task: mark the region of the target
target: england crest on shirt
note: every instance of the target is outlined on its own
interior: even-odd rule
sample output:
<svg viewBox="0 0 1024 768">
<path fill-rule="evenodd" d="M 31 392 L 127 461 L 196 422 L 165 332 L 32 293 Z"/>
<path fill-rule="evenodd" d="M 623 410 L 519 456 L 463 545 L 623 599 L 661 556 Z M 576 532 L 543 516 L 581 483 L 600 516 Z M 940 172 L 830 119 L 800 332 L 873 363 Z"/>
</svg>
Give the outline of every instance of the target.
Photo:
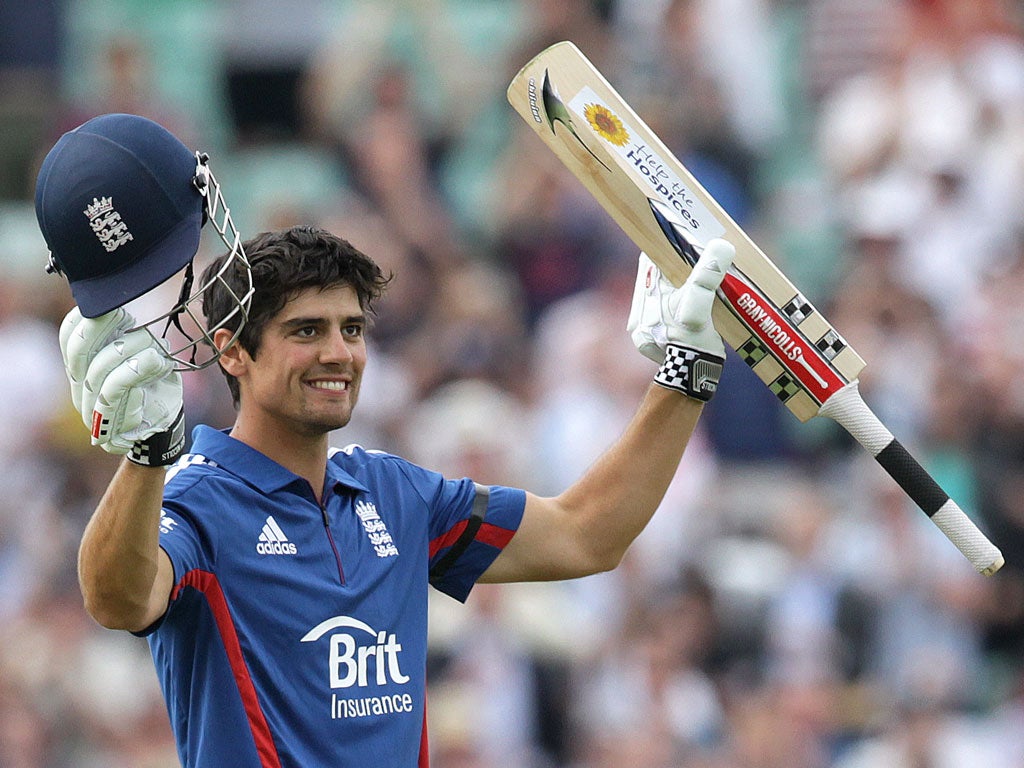
<svg viewBox="0 0 1024 768">
<path fill-rule="evenodd" d="M 391 557 L 400 554 L 384 522 L 380 517 L 373 502 L 359 500 L 355 506 L 355 511 L 361 522 L 365 532 L 378 557 Z"/>
</svg>

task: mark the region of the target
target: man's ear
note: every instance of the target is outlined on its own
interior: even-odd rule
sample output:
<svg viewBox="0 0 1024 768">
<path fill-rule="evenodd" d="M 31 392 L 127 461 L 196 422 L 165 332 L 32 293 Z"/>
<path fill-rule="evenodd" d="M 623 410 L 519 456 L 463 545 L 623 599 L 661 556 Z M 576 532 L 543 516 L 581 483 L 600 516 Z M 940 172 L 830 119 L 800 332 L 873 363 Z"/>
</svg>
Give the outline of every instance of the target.
<svg viewBox="0 0 1024 768">
<path fill-rule="evenodd" d="M 221 328 L 214 331 L 212 339 L 218 350 L 223 350 L 218 361 L 221 367 L 228 373 L 237 378 L 244 370 L 246 361 L 250 359 L 248 355 L 237 340 L 232 345 L 231 341 L 235 331 L 225 328 Z M 231 345 L 225 349 L 227 344 Z"/>
</svg>

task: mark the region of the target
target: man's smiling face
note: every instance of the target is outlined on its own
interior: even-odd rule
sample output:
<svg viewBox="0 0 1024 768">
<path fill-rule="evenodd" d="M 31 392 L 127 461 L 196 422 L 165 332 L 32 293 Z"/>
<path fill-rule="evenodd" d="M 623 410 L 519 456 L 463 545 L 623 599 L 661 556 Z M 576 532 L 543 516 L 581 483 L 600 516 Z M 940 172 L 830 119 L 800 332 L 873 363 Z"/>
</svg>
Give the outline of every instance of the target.
<svg viewBox="0 0 1024 768">
<path fill-rule="evenodd" d="M 265 325 L 255 358 L 241 350 L 237 360 L 240 389 L 240 416 L 278 434 L 283 431 L 306 436 L 320 436 L 349 423 L 356 402 L 367 355 L 364 333 L 367 319 L 355 292 L 348 284 L 322 290 L 313 288 L 300 291 Z"/>
</svg>

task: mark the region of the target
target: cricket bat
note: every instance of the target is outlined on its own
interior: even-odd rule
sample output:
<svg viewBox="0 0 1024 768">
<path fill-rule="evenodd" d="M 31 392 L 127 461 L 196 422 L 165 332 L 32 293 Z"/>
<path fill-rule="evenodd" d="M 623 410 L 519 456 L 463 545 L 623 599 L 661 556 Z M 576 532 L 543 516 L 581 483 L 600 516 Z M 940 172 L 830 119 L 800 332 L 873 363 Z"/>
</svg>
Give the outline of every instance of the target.
<svg viewBox="0 0 1024 768">
<path fill-rule="evenodd" d="M 788 409 L 803 422 L 820 415 L 836 421 L 864 447 L 982 575 L 992 575 L 1005 563 L 1001 553 L 880 421 L 860 396 L 857 377 L 866 363 L 681 164 L 572 42 L 560 42 L 540 52 L 515 75 L 506 93 L 511 104 L 569 170 L 575 174 L 638 247 L 652 259 L 670 281 L 679 286 L 689 274 L 705 244 L 716 236 L 730 241 L 737 251 L 733 266 L 723 281 L 712 313 L 718 332 Z"/>
</svg>

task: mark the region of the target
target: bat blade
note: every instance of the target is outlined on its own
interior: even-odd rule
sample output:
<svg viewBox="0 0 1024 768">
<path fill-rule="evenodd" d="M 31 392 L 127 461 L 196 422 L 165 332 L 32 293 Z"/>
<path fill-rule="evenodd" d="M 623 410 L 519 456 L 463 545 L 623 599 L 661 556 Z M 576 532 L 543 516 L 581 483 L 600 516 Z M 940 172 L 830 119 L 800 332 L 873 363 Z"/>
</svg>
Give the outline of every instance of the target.
<svg viewBox="0 0 1024 768">
<path fill-rule="evenodd" d="M 980 571 L 990 575 L 1002 565 L 1002 555 L 891 435 L 860 398 L 856 379 L 866 363 L 725 211 L 639 117 L 576 46 L 566 41 L 550 46 L 527 63 L 513 79 L 506 94 L 510 103 L 569 170 L 577 177 L 640 249 L 647 253 L 672 283 L 682 284 L 706 243 L 714 237 L 726 238 L 737 249 L 734 264 L 719 290 L 712 315 L 717 329 L 724 339 L 789 410 L 803 422 L 821 414 L 837 421 L 863 445 Z"/>
<path fill-rule="evenodd" d="M 651 258 L 674 284 L 682 284 L 706 241 L 723 236 L 737 248 L 735 264 L 713 313 L 718 331 L 788 409 L 804 422 L 817 414 L 823 401 L 857 376 L 866 363 L 708 193 L 574 45 L 563 41 L 541 52 L 516 75 L 508 89 L 509 101 L 555 154 L 574 173 L 626 233 Z"/>
</svg>

